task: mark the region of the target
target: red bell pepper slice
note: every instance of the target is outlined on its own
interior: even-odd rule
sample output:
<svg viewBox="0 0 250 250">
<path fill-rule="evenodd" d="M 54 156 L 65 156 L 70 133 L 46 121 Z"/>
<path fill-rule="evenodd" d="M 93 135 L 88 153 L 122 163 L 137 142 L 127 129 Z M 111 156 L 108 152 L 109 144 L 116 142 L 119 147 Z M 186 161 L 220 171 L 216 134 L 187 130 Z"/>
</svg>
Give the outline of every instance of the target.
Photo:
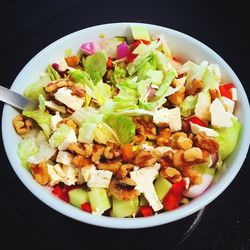
<svg viewBox="0 0 250 250">
<path fill-rule="evenodd" d="M 232 99 L 232 94 L 230 90 L 232 90 L 230 89 L 234 87 L 235 86 L 231 83 L 226 83 L 228 84 L 219 85 L 219 88 L 221 96 L 223 96 L 227 98 Z"/>
<path fill-rule="evenodd" d="M 82 203 L 81 208 L 82 210 L 89 213 L 92 213 L 92 209 L 90 204 L 91 203 L 87 202 L 83 204 Z"/>
<path fill-rule="evenodd" d="M 139 55 L 135 54 L 134 54 L 130 51 L 129 50 L 127 57 L 127 61 L 128 63 L 133 62 L 133 60 Z"/>
<path fill-rule="evenodd" d="M 144 43 L 146 45 L 150 43 L 150 41 L 146 41 L 141 39 L 142 40 L 136 40 L 132 45 L 131 43 L 129 52 L 127 56 L 127 62 L 129 63 L 133 61 L 138 55 L 136 54 L 131 53 L 142 43 Z"/>
<path fill-rule="evenodd" d="M 193 123 L 203 127 L 207 127 L 206 123 L 204 122 L 199 118 L 195 116 L 193 116 L 185 120 L 186 121 L 189 123 L 190 126 L 190 123 Z"/>
<path fill-rule="evenodd" d="M 167 194 L 163 200 L 163 205 L 166 210 L 172 210 L 178 207 L 182 197 L 182 193 L 185 187 L 186 183 L 184 179 L 182 179 L 182 180 L 173 184 L 170 190 Z"/>
<path fill-rule="evenodd" d="M 146 217 L 154 215 L 153 214 L 153 209 L 148 205 L 144 206 L 141 206 L 139 210 L 139 213 L 142 214 L 143 217 Z"/>
</svg>

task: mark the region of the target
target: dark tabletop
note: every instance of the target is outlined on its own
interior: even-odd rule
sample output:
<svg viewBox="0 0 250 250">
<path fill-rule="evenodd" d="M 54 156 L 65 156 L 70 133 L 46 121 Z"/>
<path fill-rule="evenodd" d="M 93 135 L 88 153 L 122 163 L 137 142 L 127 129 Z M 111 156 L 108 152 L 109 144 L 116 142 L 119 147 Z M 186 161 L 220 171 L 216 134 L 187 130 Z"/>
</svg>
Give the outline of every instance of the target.
<svg viewBox="0 0 250 250">
<path fill-rule="evenodd" d="M 227 1 L 218 3 L 209 1 L 145 1 L 100 1 L 60 0 L 27 1 L 23 0 L 9 1 L 2 0 L 1 4 L 0 67 L 0 83 L 7 87 L 11 85 L 16 76 L 26 63 L 43 48 L 59 38 L 74 31 L 93 25 L 113 22 L 130 21 L 150 23 L 164 26 L 184 32 L 202 41 L 222 56 L 238 75 L 247 92 L 250 93 L 249 80 L 249 50 L 250 46 L 248 21 L 249 17 L 248 8 L 238 1 L 231 4 Z M 42 203 L 27 190 L 16 176 L 7 159 L 1 141 L 0 172 L 0 224 L 1 228 L 0 239 L 0 250 L 11 249 L 77 249 L 196 249 L 250 249 L 250 190 L 249 183 L 250 173 L 249 166 L 250 158 L 248 157 L 239 173 L 230 186 L 214 201 L 203 211 L 179 221 L 163 226 L 138 230 L 115 230 L 95 227 L 75 221 L 60 214 Z M 191 225 L 196 219 L 197 224 L 190 229 Z"/>
</svg>

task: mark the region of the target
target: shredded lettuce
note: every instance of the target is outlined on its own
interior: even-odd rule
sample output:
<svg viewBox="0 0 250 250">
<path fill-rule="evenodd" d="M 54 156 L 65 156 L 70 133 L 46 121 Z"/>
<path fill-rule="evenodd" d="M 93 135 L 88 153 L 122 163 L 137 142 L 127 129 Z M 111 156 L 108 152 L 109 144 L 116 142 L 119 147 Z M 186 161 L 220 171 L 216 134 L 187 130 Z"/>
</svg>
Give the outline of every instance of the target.
<svg viewBox="0 0 250 250">
<path fill-rule="evenodd" d="M 51 115 L 46 112 L 39 110 L 35 110 L 33 111 L 23 111 L 23 113 L 22 114 L 27 117 L 31 118 L 36 121 L 38 125 L 42 128 L 46 136 L 48 137 L 50 136 L 52 131 L 51 130 L 50 123 L 51 125 Z"/>
<path fill-rule="evenodd" d="M 30 99 L 36 101 L 38 101 L 38 97 L 40 94 L 44 96 L 45 98 L 46 94 L 44 88 L 51 80 L 48 74 L 43 74 L 38 81 L 30 85 L 26 88 L 24 92 L 24 96 L 25 96 Z"/>
<path fill-rule="evenodd" d="M 84 143 L 93 143 L 94 136 L 94 132 L 97 127 L 98 123 L 102 120 L 103 116 L 102 114 L 98 114 L 100 115 L 90 116 L 86 117 L 84 122 L 81 125 L 79 129 L 78 141 Z"/>
<path fill-rule="evenodd" d="M 187 96 L 181 104 L 180 107 L 180 111 L 182 116 L 184 117 L 188 117 L 192 114 L 193 114 L 195 107 L 195 106 L 197 102 L 197 95 L 192 96 L 192 95 L 188 96 Z"/>
<path fill-rule="evenodd" d="M 154 70 L 152 69 L 147 71 L 147 75 L 151 80 L 152 84 L 161 85 L 162 81 L 164 76 L 162 71 L 160 70 Z"/>
<path fill-rule="evenodd" d="M 79 69 L 71 69 L 73 70 L 69 70 L 68 73 L 74 80 L 76 82 L 82 84 L 85 88 L 87 87 L 92 90 L 94 87 L 94 85 L 90 76 L 88 73 Z"/>
<path fill-rule="evenodd" d="M 115 84 L 119 84 L 122 80 L 123 81 L 127 74 L 126 70 L 123 68 L 116 66 L 115 67 L 114 71 L 111 75 L 111 78 L 110 79 L 111 83 Z"/>
<path fill-rule="evenodd" d="M 58 80 L 61 78 L 58 72 L 53 68 L 51 64 L 49 64 L 47 68 L 47 70 L 51 80 L 53 81 Z"/>
<path fill-rule="evenodd" d="M 43 113 L 45 110 L 45 99 L 43 95 L 41 94 L 39 94 L 38 98 L 39 104 L 39 108 Z"/>
<path fill-rule="evenodd" d="M 21 163 L 24 167 L 28 169 L 29 165 L 27 159 L 32 156 L 37 154 L 39 149 L 36 143 L 34 138 L 32 139 L 25 138 L 27 139 L 23 139 L 18 145 L 18 154 L 21 161 Z"/>
<path fill-rule="evenodd" d="M 116 133 L 119 140 L 119 143 L 124 144 L 130 143 L 132 139 L 133 139 L 135 135 L 135 131 L 136 127 L 135 125 L 130 118 L 124 115 L 108 115 L 104 117 L 104 122 L 106 122 L 115 132 Z"/>
<path fill-rule="evenodd" d="M 218 88 L 219 84 L 220 78 L 216 75 L 210 70 L 208 69 L 210 68 L 206 68 L 206 69 L 202 78 L 204 86 L 202 90 L 203 92 L 207 92 L 210 89 L 214 89 Z"/>
<path fill-rule="evenodd" d="M 107 100 L 111 98 L 112 94 L 111 88 L 110 85 L 107 84 L 102 82 L 103 81 L 99 81 L 94 88 L 92 94 L 92 98 L 94 98 L 101 107 Z"/>
<path fill-rule="evenodd" d="M 106 71 L 106 54 L 102 52 L 98 52 L 94 54 L 87 57 L 84 61 L 84 67 L 86 72 L 88 73 L 95 84 L 101 80 L 104 75 Z"/>
<path fill-rule="evenodd" d="M 74 121 L 79 125 L 80 125 L 84 122 L 90 117 L 98 115 L 100 113 L 97 110 L 92 107 L 83 107 L 85 108 L 81 108 L 81 109 L 76 111 L 72 114 L 70 118 Z"/>
<path fill-rule="evenodd" d="M 65 140 L 67 140 L 67 138 L 71 136 L 73 130 L 73 134 L 74 132 L 73 128 L 65 124 L 62 124 L 52 135 L 49 140 L 49 143 L 52 148 L 56 148 L 63 144 L 64 144 Z"/>
<path fill-rule="evenodd" d="M 46 141 L 42 141 L 39 146 L 39 151 L 34 155 L 30 156 L 27 160 L 29 163 L 38 164 L 42 162 L 42 161 L 46 161 L 48 160 L 55 154 L 56 150 L 50 146 L 48 142 Z"/>
<path fill-rule="evenodd" d="M 95 141 L 101 144 L 106 144 L 107 142 L 118 143 L 119 143 L 119 139 L 114 131 L 109 125 L 104 122 L 100 121 L 97 125 L 94 131 L 93 138 Z"/>
</svg>

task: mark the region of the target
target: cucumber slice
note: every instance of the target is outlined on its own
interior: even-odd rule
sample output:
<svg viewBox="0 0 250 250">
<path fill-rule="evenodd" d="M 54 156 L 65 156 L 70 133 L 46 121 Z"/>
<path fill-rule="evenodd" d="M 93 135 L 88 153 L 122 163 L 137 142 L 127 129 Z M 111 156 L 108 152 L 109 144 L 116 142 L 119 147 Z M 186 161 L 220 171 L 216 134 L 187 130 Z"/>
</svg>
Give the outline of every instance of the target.
<svg viewBox="0 0 250 250">
<path fill-rule="evenodd" d="M 98 213 L 99 214 L 101 214 L 105 211 L 111 207 L 110 201 L 107 194 L 107 190 L 103 188 L 91 188 L 91 191 L 88 192 L 89 200 L 89 201 L 91 205 L 92 210 Z"/>
<path fill-rule="evenodd" d="M 126 201 L 124 200 L 119 200 L 113 197 L 112 199 L 112 203 L 113 207 L 112 208 L 111 215 L 115 217 L 119 217 L 122 218 L 130 216 L 136 213 L 138 209 L 139 202 L 138 197 L 135 198 L 131 200 Z"/>
<path fill-rule="evenodd" d="M 144 195 L 142 193 L 140 196 L 140 206 L 145 206 L 149 204 Z"/>
<path fill-rule="evenodd" d="M 205 174 L 205 173 L 210 175 L 213 176 L 215 172 L 215 168 L 209 167 L 208 168 L 208 164 L 206 161 L 205 163 L 194 165 L 191 167 L 193 168 L 199 172 L 199 173 L 204 174 Z"/>
<path fill-rule="evenodd" d="M 69 200 L 70 204 L 76 207 L 80 208 L 82 204 L 83 204 L 89 201 L 88 195 L 87 191 L 84 190 L 80 188 L 76 188 L 78 189 L 73 189 L 68 192 L 69 196 Z"/>
<path fill-rule="evenodd" d="M 158 197 L 161 202 L 163 199 L 169 191 L 171 189 L 172 185 L 169 181 L 164 178 L 160 176 L 156 179 L 156 180 L 154 184 L 155 189 Z"/>
</svg>

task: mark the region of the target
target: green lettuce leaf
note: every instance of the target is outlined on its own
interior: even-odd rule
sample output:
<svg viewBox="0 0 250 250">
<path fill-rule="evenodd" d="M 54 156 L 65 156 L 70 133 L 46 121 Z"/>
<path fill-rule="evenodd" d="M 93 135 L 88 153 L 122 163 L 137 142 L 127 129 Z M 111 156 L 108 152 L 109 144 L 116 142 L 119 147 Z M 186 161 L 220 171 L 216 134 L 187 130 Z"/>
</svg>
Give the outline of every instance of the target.
<svg viewBox="0 0 250 250">
<path fill-rule="evenodd" d="M 21 163 L 24 167 L 28 169 L 29 165 L 27 161 L 28 158 L 37 154 L 39 149 L 36 143 L 34 138 L 32 139 L 25 138 L 27 139 L 23 139 L 18 145 L 18 154 L 21 161 Z"/>
<path fill-rule="evenodd" d="M 51 115 L 46 112 L 44 112 L 40 110 L 36 110 L 32 111 L 23 111 L 23 113 L 22 114 L 27 117 L 31 118 L 36 121 L 38 125 L 42 128 L 46 136 L 48 137 L 50 136 L 52 131 L 51 130 L 50 123 L 51 125 Z"/>
<path fill-rule="evenodd" d="M 69 135 L 73 129 L 69 126 L 65 124 L 62 124 L 52 135 L 49 140 L 49 143 L 52 148 L 56 148 L 61 145 L 64 141 Z"/>
<path fill-rule="evenodd" d="M 187 96 L 182 103 L 181 102 L 180 109 L 181 115 L 185 117 L 189 117 L 194 112 L 195 106 L 197 102 L 197 95 L 194 96 L 190 95 L 191 96 Z"/>
<path fill-rule="evenodd" d="M 84 61 L 84 67 L 86 72 L 88 73 L 95 84 L 101 80 L 104 75 L 106 71 L 106 54 L 102 52 L 98 52 L 94 54 L 87 57 Z"/>
<path fill-rule="evenodd" d="M 94 88 L 91 97 L 95 99 L 100 106 L 102 106 L 107 100 L 111 98 L 112 94 L 112 93 L 110 85 L 107 84 L 102 82 L 103 81 L 99 81 Z"/>
<path fill-rule="evenodd" d="M 202 90 L 202 92 L 206 92 L 210 89 L 216 89 L 219 85 L 219 80 L 218 76 L 215 75 L 212 71 L 207 68 L 206 69 L 202 78 L 202 79 L 204 86 Z"/>
<path fill-rule="evenodd" d="M 85 88 L 88 87 L 91 91 L 94 87 L 94 85 L 90 76 L 88 73 L 79 69 L 71 69 L 73 70 L 69 70 L 68 73 L 74 80 L 75 82 L 83 84 Z"/>
<path fill-rule="evenodd" d="M 38 98 L 39 104 L 39 108 L 43 113 L 45 110 L 45 99 L 43 95 L 41 94 L 39 94 Z"/>
<path fill-rule="evenodd" d="M 120 67 L 116 66 L 113 73 L 111 75 L 110 79 L 111 83 L 116 84 L 118 84 L 126 77 L 127 73 L 125 69 Z"/>
<path fill-rule="evenodd" d="M 51 80 L 53 81 L 61 79 L 61 78 L 57 71 L 53 68 L 51 64 L 49 64 L 47 68 L 47 70 Z"/>
<path fill-rule="evenodd" d="M 48 74 L 43 74 L 38 81 L 30 85 L 26 88 L 24 92 L 24 96 L 25 96 L 30 99 L 36 101 L 38 101 L 38 97 L 40 94 L 44 96 L 45 98 L 46 94 L 44 88 L 51 80 Z"/>
<path fill-rule="evenodd" d="M 119 139 L 119 143 L 124 144 L 130 143 L 134 137 L 135 135 L 135 131 L 136 127 L 135 125 L 130 118 L 124 115 L 107 115 L 106 117 L 105 115 L 104 122 L 105 122 L 114 130 L 117 135 L 117 136 Z"/>
</svg>

